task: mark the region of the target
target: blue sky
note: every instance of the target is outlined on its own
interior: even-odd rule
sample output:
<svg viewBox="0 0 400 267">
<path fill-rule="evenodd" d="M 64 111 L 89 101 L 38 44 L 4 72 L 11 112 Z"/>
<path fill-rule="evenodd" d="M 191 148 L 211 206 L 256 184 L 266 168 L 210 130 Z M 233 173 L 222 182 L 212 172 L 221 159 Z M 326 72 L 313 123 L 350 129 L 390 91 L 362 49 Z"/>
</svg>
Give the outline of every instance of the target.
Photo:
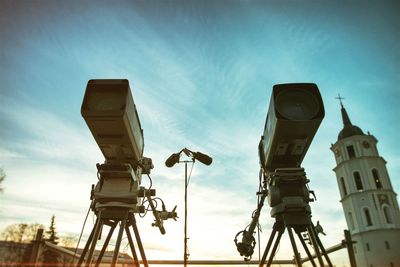
<svg viewBox="0 0 400 267">
<path fill-rule="evenodd" d="M 379 153 L 385 158 L 394 189 L 399 194 L 400 155 L 398 149 L 400 82 L 400 5 L 395 1 L 269 1 L 4 1 L 0 1 L 0 166 L 6 170 L 5 192 L 0 196 L 0 228 L 15 222 L 36 222 L 47 224 L 54 213 L 60 233 L 78 234 L 88 206 L 90 186 L 96 181 L 95 164 L 104 160 L 79 111 L 87 81 L 94 78 L 125 78 L 129 80 L 145 136 L 145 154 L 153 159 L 155 167 L 151 176 L 159 194 L 171 208 L 177 203 L 181 217 L 179 221 L 166 223 L 167 235 L 163 236 L 149 226 L 152 220 L 149 215 L 140 222 L 150 258 L 181 258 L 181 244 L 183 228 L 183 165 L 168 169 L 163 164 L 168 155 L 185 147 L 213 155 L 214 161 L 210 168 L 199 163 L 194 166 L 189 192 L 189 229 L 191 258 L 240 259 L 232 242 L 235 234 L 247 225 L 256 203 L 255 191 L 258 185 L 258 170 L 257 145 L 263 129 L 272 87 L 276 83 L 297 82 L 315 82 L 319 87 L 325 104 L 326 116 L 303 163 L 319 200 L 312 205 L 315 221 L 320 220 L 329 236 L 325 241 L 328 246 L 340 242 L 345 223 L 341 208 L 335 175 L 332 170 L 335 165 L 333 154 L 329 149 L 342 127 L 339 104 L 335 98 L 339 92 L 345 98 L 344 104 L 353 123 L 377 136 Z M 263 235 L 268 235 L 273 221 L 266 206 L 262 216 Z M 338 256 L 338 265 L 346 261 Z"/>
</svg>

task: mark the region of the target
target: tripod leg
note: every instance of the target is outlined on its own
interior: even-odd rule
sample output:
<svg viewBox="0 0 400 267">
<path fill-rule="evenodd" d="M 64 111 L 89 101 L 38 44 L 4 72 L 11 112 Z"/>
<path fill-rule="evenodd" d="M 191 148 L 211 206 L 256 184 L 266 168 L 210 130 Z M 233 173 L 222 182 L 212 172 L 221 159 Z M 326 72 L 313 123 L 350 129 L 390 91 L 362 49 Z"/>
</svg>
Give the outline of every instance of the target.
<svg viewBox="0 0 400 267">
<path fill-rule="evenodd" d="M 313 230 L 313 226 L 309 225 L 307 225 L 307 229 L 316 255 L 319 262 L 320 266 L 324 266 L 324 262 L 321 255 L 318 244 L 316 240 L 315 232 Z"/>
<path fill-rule="evenodd" d="M 101 261 L 107 248 L 109 242 L 112 236 L 113 232 L 115 229 L 118 223 L 116 220 L 111 226 L 111 227 L 106 239 L 105 240 L 101 251 L 98 257 L 95 265 L 96 267 L 100 266 Z"/>
<path fill-rule="evenodd" d="M 86 263 L 85 266 L 88 267 L 90 266 L 92 261 L 96 245 L 97 241 L 98 241 L 99 237 L 103 222 L 102 223 L 101 215 L 101 211 L 99 211 L 97 215 L 97 221 L 96 219 L 95 229 L 89 252 L 86 259 Z"/>
<path fill-rule="evenodd" d="M 268 253 L 274 238 L 277 231 L 275 227 L 274 225 L 273 230 L 268 241 L 267 245 L 261 260 L 259 264 L 259 267 L 262 267 L 264 264 Z"/>
<path fill-rule="evenodd" d="M 127 218 L 126 217 L 120 221 L 120 228 L 119 230 L 117 239 L 115 249 L 114 247 L 114 252 L 112 260 L 111 267 L 115 267 L 117 263 L 118 259 L 119 251 L 123 234 L 125 227 Z"/>
<path fill-rule="evenodd" d="M 134 260 L 134 262 L 136 267 L 140 267 L 139 260 L 138 262 L 138 257 L 136 253 L 135 247 L 133 242 L 129 227 L 130 226 L 126 225 L 125 228 L 126 233 L 129 243 Z"/>
<path fill-rule="evenodd" d="M 307 255 L 313 267 L 317 267 L 313 258 L 303 238 L 304 237 L 302 237 L 300 232 L 297 233 L 297 234 Z"/>
<path fill-rule="evenodd" d="M 316 232 L 315 231 L 314 225 L 312 223 L 312 229 L 314 233 L 315 237 L 316 240 L 326 261 L 327 261 L 329 267 L 332 267 L 333 266 L 325 249 L 323 245 Z"/>
<path fill-rule="evenodd" d="M 293 235 L 292 228 L 289 226 L 287 226 L 287 228 L 290 240 L 295 256 L 296 265 L 300 267 L 302 266 L 299 253 L 297 248 L 295 240 Z"/>
<path fill-rule="evenodd" d="M 136 220 L 133 214 L 134 213 L 130 213 L 130 219 L 136 240 L 138 245 L 142 260 L 144 266 L 147 267 L 148 267 L 148 265 L 146 257 L 144 250 L 139 233 L 136 223 Z"/>
<path fill-rule="evenodd" d="M 78 262 L 76 266 L 76 267 L 80 267 L 83 262 L 90 245 L 92 241 L 95 230 L 95 227 L 93 227 L 93 228 L 86 243 L 84 248 L 82 252 Z M 96 222 L 95 226 L 97 224 L 97 220 Z"/>
<path fill-rule="evenodd" d="M 271 266 L 272 264 L 273 259 L 275 255 L 277 249 L 282 235 L 283 235 L 285 227 L 284 229 L 283 224 L 281 229 L 278 229 L 279 232 L 276 240 L 275 241 L 275 242 L 270 255 L 267 263 L 267 267 Z"/>
<path fill-rule="evenodd" d="M 348 230 L 344 230 L 345 242 L 346 245 L 349 258 L 350 264 L 351 267 L 357 267 L 356 261 L 355 258 L 354 250 L 353 246 L 353 242 L 351 238 L 350 231 Z"/>
</svg>

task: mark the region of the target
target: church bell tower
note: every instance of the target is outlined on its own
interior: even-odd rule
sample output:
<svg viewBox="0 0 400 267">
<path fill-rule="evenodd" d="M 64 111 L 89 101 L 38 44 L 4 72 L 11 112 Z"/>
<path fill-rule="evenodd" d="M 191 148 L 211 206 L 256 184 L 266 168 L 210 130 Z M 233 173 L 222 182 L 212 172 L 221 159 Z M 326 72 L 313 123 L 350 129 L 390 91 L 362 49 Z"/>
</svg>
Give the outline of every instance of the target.
<svg viewBox="0 0 400 267">
<path fill-rule="evenodd" d="M 338 139 L 331 147 L 336 160 L 336 166 L 333 170 L 336 175 L 343 209 L 348 228 L 355 243 L 354 248 L 357 266 L 362 267 L 400 267 L 400 215 L 399 206 L 386 167 L 386 161 L 379 154 L 377 148 L 377 140 L 371 133 L 364 134 L 360 128 L 352 124 L 342 102 L 340 102 L 343 128 L 338 135 Z"/>
</svg>

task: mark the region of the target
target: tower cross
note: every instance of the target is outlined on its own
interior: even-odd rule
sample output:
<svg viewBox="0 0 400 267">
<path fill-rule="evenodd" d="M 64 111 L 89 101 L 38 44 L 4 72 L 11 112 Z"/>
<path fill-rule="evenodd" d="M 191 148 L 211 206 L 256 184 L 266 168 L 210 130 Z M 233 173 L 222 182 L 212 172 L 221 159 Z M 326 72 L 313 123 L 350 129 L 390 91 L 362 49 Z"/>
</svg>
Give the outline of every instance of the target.
<svg viewBox="0 0 400 267">
<path fill-rule="evenodd" d="M 340 96 L 340 94 L 337 95 L 339 96 L 335 98 L 338 99 L 340 102 L 341 107 L 343 107 L 343 105 L 342 101 L 344 98 Z"/>
</svg>

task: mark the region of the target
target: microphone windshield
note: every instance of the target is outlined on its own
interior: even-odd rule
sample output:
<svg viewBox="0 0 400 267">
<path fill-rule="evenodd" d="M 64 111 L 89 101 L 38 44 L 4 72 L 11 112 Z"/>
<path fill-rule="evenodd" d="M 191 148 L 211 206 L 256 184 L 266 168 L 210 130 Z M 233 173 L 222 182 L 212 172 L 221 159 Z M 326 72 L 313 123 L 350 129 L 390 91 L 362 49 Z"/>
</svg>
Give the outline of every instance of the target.
<svg viewBox="0 0 400 267">
<path fill-rule="evenodd" d="M 165 161 L 165 165 L 168 167 L 172 167 L 173 166 L 178 162 L 179 162 L 180 154 L 181 153 L 175 153 L 173 154 Z"/>
<path fill-rule="evenodd" d="M 192 153 L 194 158 L 195 159 L 206 165 L 210 165 L 212 162 L 212 158 L 209 156 L 200 152 L 194 152 Z"/>
</svg>

